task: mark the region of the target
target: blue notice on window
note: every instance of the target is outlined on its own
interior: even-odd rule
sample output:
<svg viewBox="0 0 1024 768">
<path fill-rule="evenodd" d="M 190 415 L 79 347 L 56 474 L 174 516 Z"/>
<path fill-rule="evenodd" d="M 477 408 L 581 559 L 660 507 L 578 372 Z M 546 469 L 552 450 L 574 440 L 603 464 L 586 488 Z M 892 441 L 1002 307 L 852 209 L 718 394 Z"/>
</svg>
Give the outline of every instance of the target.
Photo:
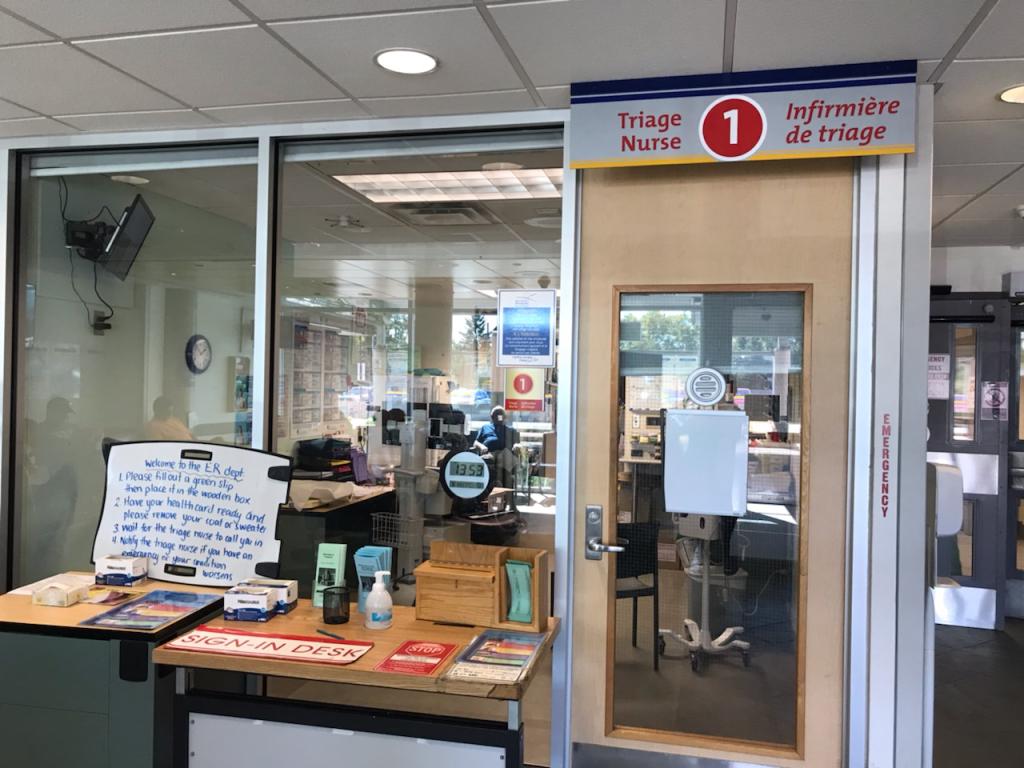
<svg viewBox="0 0 1024 768">
<path fill-rule="evenodd" d="M 551 309 L 544 307 L 507 307 L 503 309 L 501 320 L 501 342 L 503 355 L 539 357 L 548 357 L 551 353 Z"/>
</svg>

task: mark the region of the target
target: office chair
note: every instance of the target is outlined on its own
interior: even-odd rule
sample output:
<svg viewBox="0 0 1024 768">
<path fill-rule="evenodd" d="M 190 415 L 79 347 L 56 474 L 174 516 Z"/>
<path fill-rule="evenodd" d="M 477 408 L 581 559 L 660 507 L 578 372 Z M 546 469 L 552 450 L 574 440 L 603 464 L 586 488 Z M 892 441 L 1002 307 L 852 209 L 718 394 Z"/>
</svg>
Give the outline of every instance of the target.
<svg viewBox="0 0 1024 768">
<path fill-rule="evenodd" d="M 628 541 L 623 552 L 616 556 L 616 599 L 632 598 L 632 646 L 637 647 L 638 597 L 653 597 L 652 653 L 654 670 L 659 670 L 659 608 L 658 575 L 658 522 L 642 522 L 637 523 L 620 523 L 617 527 L 617 539 Z M 641 576 L 650 576 L 651 580 L 641 580 Z"/>
</svg>

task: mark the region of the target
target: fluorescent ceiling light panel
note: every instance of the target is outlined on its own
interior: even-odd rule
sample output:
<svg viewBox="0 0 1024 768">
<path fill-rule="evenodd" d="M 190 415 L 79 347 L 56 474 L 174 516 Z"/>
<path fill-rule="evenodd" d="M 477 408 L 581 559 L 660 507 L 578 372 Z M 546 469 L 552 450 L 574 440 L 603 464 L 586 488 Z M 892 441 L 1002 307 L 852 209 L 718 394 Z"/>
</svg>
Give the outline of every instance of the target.
<svg viewBox="0 0 1024 768">
<path fill-rule="evenodd" d="M 336 175 L 334 179 L 376 203 L 444 202 L 560 198 L 563 179 L 563 168 L 535 169 L 384 174 Z"/>
</svg>

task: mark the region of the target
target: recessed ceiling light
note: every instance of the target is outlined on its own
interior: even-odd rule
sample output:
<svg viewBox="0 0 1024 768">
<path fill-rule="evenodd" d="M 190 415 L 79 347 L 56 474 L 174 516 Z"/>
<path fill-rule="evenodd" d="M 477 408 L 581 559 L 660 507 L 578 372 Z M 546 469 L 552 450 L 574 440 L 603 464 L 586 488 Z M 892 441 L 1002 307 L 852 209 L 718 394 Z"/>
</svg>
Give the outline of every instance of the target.
<svg viewBox="0 0 1024 768">
<path fill-rule="evenodd" d="M 147 184 L 151 181 L 147 178 L 140 176 L 121 174 L 110 175 L 110 179 L 115 182 L 125 183 L 127 184 L 139 186 Z"/>
<path fill-rule="evenodd" d="M 1024 103 L 1024 84 L 1021 84 L 1010 87 L 1002 92 L 999 97 L 1002 101 L 1010 103 Z"/>
<path fill-rule="evenodd" d="M 378 52 L 374 58 L 376 63 L 386 70 L 400 74 L 414 75 L 427 74 L 436 70 L 439 64 L 437 58 L 424 52 L 412 49 L 398 48 Z"/>
</svg>

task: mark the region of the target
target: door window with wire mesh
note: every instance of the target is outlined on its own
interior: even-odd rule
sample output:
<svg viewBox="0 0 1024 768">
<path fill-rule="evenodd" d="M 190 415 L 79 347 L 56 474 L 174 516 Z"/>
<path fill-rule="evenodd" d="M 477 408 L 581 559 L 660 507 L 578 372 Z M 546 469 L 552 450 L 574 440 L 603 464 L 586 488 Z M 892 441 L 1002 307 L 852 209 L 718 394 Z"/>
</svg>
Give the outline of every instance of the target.
<svg viewBox="0 0 1024 768">
<path fill-rule="evenodd" d="M 614 727 L 631 727 L 786 745 L 796 744 L 802 445 L 804 425 L 804 332 L 805 294 L 800 291 L 706 292 L 620 293 L 618 344 L 619 423 L 617 520 L 619 538 L 629 541 L 616 563 Z M 746 414 L 746 513 L 739 517 L 684 516 L 667 512 L 662 481 L 671 468 L 663 464 L 665 410 L 698 408 L 688 395 L 687 381 L 696 368 L 712 367 L 725 378 L 725 396 L 713 409 Z M 727 646 L 722 654 L 712 649 L 717 642 Z"/>
<path fill-rule="evenodd" d="M 12 543 L 15 586 L 70 569 L 88 569 L 104 484 L 104 440 L 199 440 L 249 446 L 251 438 L 251 377 L 253 342 L 256 175 L 255 147 L 234 146 L 205 150 L 167 149 L 129 152 L 32 155 L 23 159 L 18 247 L 17 384 L 14 425 L 15 536 Z"/>
</svg>

